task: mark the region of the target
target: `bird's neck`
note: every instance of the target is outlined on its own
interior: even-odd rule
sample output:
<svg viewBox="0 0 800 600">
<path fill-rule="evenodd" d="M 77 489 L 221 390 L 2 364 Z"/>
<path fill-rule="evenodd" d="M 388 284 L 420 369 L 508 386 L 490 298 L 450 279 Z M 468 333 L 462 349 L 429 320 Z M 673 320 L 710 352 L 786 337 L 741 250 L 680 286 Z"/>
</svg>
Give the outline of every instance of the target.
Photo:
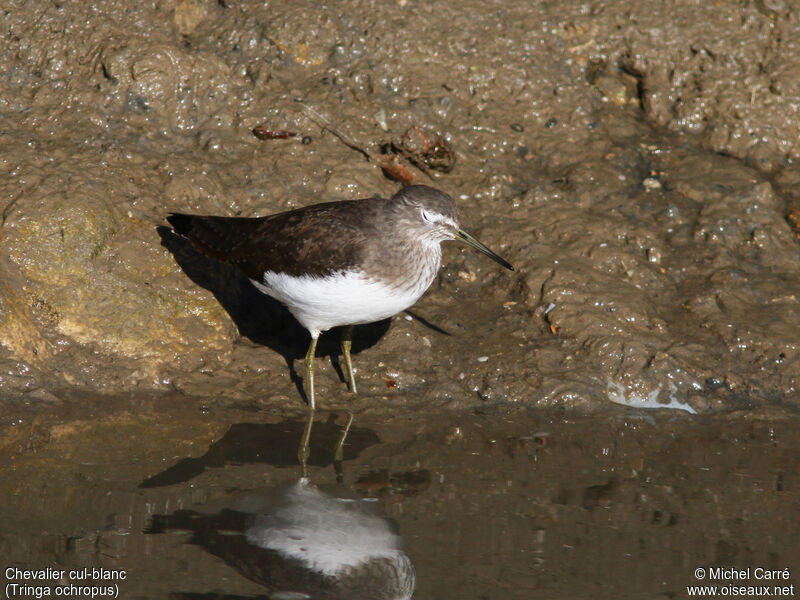
<svg viewBox="0 0 800 600">
<path fill-rule="evenodd" d="M 441 265 L 441 247 L 440 243 L 409 237 L 393 240 L 390 247 L 386 247 L 384 251 L 373 254 L 370 258 L 372 270 L 382 282 L 400 291 L 413 294 L 420 295 L 428 288 L 434 279 Z"/>
</svg>

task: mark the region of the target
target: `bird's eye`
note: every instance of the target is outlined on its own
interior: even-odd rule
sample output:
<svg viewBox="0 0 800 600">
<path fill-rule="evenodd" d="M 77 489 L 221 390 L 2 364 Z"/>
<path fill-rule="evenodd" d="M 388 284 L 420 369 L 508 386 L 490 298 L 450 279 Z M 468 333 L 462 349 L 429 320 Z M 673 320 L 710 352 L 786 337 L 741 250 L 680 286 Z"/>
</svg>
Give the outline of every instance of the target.
<svg viewBox="0 0 800 600">
<path fill-rule="evenodd" d="M 433 223 L 434 221 L 433 216 L 429 213 L 423 209 L 421 209 L 421 213 L 424 220 L 428 222 Z"/>
</svg>

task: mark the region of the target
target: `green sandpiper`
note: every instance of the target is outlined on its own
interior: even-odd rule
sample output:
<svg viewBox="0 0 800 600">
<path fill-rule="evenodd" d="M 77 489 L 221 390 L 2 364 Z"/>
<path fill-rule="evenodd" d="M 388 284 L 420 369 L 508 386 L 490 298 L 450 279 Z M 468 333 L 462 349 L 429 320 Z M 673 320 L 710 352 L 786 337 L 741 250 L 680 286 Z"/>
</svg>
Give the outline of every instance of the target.
<svg viewBox="0 0 800 600">
<path fill-rule="evenodd" d="M 167 219 L 176 233 L 186 237 L 197 250 L 210 257 L 235 266 L 262 292 L 282 302 L 312 336 L 305 360 L 309 408 L 315 410 L 314 375 L 314 357 L 319 334 L 332 328 L 343 325 L 341 348 L 351 392 L 357 393 L 350 352 L 353 326 L 383 320 L 411 307 L 431 285 L 441 267 L 441 242 L 458 238 L 509 270 L 513 270 L 512 265 L 462 229 L 454 200 L 447 194 L 425 185 L 413 185 L 402 189 L 389 199 L 373 198 L 320 203 L 268 216 L 255 218 L 187 215 L 173 212 Z"/>
</svg>

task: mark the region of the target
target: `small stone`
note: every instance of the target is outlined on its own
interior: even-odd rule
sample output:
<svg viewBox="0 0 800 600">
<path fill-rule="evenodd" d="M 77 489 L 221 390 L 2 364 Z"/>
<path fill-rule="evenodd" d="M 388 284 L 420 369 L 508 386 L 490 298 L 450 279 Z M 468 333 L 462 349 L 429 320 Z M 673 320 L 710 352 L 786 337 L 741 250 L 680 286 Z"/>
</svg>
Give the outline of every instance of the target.
<svg viewBox="0 0 800 600">
<path fill-rule="evenodd" d="M 184 0 L 175 7 L 174 12 L 173 20 L 180 34 L 186 36 L 191 34 L 205 18 L 205 9 L 202 3 L 196 0 Z"/>
<path fill-rule="evenodd" d="M 383 131 L 388 131 L 388 125 L 386 119 L 386 112 L 384 108 L 381 108 L 375 113 L 374 118 L 377 124 L 380 126 Z"/>
<path fill-rule="evenodd" d="M 647 254 L 648 262 L 655 264 L 660 264 L 662 257 L 660 250 L 654 247 L 652 247 L 647 249 Z"/>
<path fill-rule="evenodd" d="M 653 177 L 647 177 L 642 181 L 642 185 L 647 191 L 660 189 L 663 187 L 661 183 L 657 178 Z"/>
<path fill-rule="evenodd" d="M 462 279 L 470 283 L 476 281 L 477 277 L 475 273 L 471 271 L 459 271 L 458 276 Z"/>
</svg>

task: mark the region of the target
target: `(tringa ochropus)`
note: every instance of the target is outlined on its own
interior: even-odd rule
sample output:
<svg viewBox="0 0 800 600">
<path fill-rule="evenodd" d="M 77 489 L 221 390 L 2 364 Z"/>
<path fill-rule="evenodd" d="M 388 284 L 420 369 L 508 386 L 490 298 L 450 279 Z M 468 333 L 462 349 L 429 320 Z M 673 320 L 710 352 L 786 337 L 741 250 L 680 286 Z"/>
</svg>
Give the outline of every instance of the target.
<svg viewBox="0 0 800 600">
<path fill-rule="evenodd" d="M 255 218 L 171 214 L 168 219 L 175 232 L 188 238 L 194 247 L 203 254 L 235 266 L 262 292 L 282 302 L 310 333 L 311 340 L 305 359 L 308 400 L 311 410 L 315 408 L 314 377 L 314 356 L 319 333 L 343 325 L 341 348 L 350 389 L 355 393 L 356 387 L 350 353 L 353 325 L 375 322 L 392 316 L 412 306 L 434 281 L 441 264 L 441 242 L 458 238 L 508 269 L 514 270 L 510 264 L 461 228 L 455 202 L 449 195 L 428 186 L 416 185 L 402 189 L 389 199 L 373 198 L 322 203 L 268 216 Z"/>
</svg>

